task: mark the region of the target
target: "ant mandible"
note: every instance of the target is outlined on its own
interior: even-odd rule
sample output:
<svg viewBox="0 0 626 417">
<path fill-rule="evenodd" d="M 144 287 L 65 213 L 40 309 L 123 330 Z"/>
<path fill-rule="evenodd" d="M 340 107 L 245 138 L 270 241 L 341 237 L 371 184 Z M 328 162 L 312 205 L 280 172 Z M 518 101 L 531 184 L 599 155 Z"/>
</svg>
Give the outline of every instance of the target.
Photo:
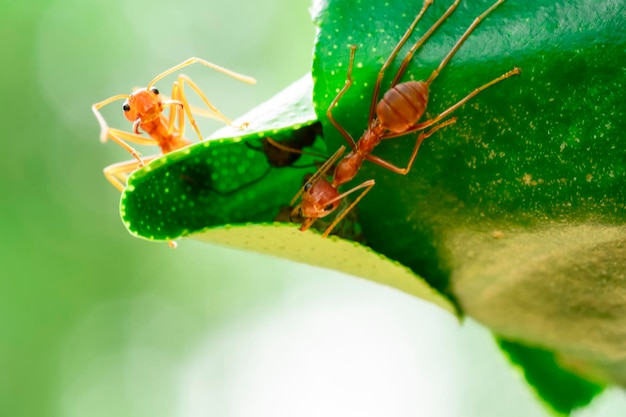
<svg viewBox="0 0 626 417">
<path fill-rule="evenodd" d="M 144 88 L 135 89 L 131 94 L 118 94 L 93 105 L 92 110 L 100 125 L 100 141 L 104 142 L 109 138 L 127 150 L 136 159 L 110 165 L 104 169 L 104 175 L 118 190 L 123 191 L 125 184 L 125 176 L 158 156 L 152 156 L 142 159 L 139 154 L 127 141 L 137 144 L 159 146 L 163 155 L 191 144 L 184 137 L 184 115 L 186 114 L 193 128 L 201 141 L 203 138 L 192 113 L 215 118 L 231 126 L 232 122 L 215 107 L 200 88 L 187 76 L 180 74 L 173 84 L 171 100 L 162 98 L 159 91 L 154 85 L 163 78 L 191 64 L 198 63 L 248 84 L 256 84 L 255 79 L 232 71 L 200 58 L 192 57 L 159 74 Z M 105 106 L 119 99 L 124 99 L 123 109 L 125 117 L 133 124 L 133 133 L 109 127 L 99 110 Z M 189 104 L 184 89 L 185 84 L 192 88 L 209 109 L 209 113 L 200 109 L 193 109 Z M 168 118 L 162 113 L 169 105 L 170 111 Z M 149 137 L 141 136 L 140 129 L 147 133 Z M 248 124 L 234 126 L 241 129 Z"/>
<path fill-rule="evenodd" d="M 398 69 L 389 89 L 379 102 L 378 98 L 384 72 L 395 58 L 412 33 L 415 27 L 433 1 L 425 0 L 421 10 L 379 71 L 372 98 L 368 120 L 368 128 L 356 143 L 352 137 L 334 118 L 331 111 L 352 84 L 351 72 L 357 47 L 352 45 L 346 83 L 331 103 L 327 111 L 327 117 L 349 144 L 351 151 L 337 164 L 331 181 L 326 179 L 327 173 L 345 151 L 345 146 L 341 146 L 337 152 L 313 175 L 291 202 L 291 206 L 302 196 L 300 203 L 295 206 L 292 212 L 292 217 L 300 213 L 305 220 L 299 230 L 306 231 L 319 218 L 327 216 L 334 211 L 345 197 L 359 190 L 364 189 L 357 198 L 341 212 L 321 235 L 325 238 L 332 230 L 375 184 L 373 179 L 364 182 L 343 193 L 338 192 L 338 187 L 353 180 L 365 159 L 404 176 L 410 171 L 421 144 L 427 138 L 440 129 L 456 122 L 456 117 L 441 121 L 486 88 L 521 72 L 519 68 L 515 68 L 476 89 L 459 101 L 435 117 L 419 123 L 426 110 L 430 85 L 450 60 L 470 34 L 485 17 L 506 0 L 499 0 L 474 20 L 426 81 L 410 81 L 397 84 L 406 69 L 413 55 L 442 23 L 458 6 L 461 0 L 456 0 L 448 9 L 416 43 L 410 50 Z M 425 130 L 418 135 L 414 149 L 405 168 L 401 168 L 371 153 L 382 140 L 398 137 L 421 130 Z"/>
</svg>

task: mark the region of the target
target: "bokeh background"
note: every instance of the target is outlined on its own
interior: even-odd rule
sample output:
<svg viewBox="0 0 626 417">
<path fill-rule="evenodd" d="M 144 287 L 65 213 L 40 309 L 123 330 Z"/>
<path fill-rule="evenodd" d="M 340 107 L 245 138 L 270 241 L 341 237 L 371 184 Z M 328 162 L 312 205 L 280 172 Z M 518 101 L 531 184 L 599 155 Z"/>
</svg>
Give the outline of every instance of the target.
<svg viewBox="0 0 626 417">
<path fill-rule="evenodd" d="M 178 249 L 133 238 L 126 231 L 118 215 L 119 193 L 102 177 L 102 167 L 130 157 L 113 143 L 101 144 L 90 106 L 95 102 L 146 84 L 153 76 L 190 56 L 199 56 L 259 79 L 252 88 L 198 66 L 184 71 L 199 83 L 224 113 L 236 117 L 308 72 L 315 30 L 308 14 L 309 0 L 154 1 L 0 0 L 0 82 L 2 154 L 0 177 L 0 414 L 8 416 L 118 417 L 273 416 L 548 416 L 516 371 L 498 353 L 488 331 L 470 320 L 462 326 L 451 317 L 422 301 L 366 281 L 273 258 L 182 240 Z M 623 391 L 609 390 L 577 416 L 624 416 L 626 401 Z M 117 102 L 104 112 L 111 125 L 128 129 Z M 171 77 L 158 85 L 166 92 L 173 81 Z M 208 134 L 215 127 L 207 122 L 201 129 Z"/>
</svg>

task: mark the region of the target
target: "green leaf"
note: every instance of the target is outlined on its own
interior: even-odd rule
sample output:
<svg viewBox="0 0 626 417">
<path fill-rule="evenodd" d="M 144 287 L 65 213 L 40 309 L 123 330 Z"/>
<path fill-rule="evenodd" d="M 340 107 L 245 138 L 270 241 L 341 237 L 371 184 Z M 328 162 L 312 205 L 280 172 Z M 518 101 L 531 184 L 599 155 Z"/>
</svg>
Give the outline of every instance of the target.
<svg viewBox="0 0 626 417">
<path fill-rule="evenodd" d="M 235 125 L 250 121 L 249 127 L 244 130 L 225 128 L 215 133 L 207 140 L 157 159 L 131 175 L 121 200 L 121 212 L 123 221 L 132 234 L 149 239 L 162 240 L 175 239 L 206 227 L 245 222 L 272 222 L 282 206 L 286 205 L 296 192 L 307 170 L 295 167 L 273 168 L 263 152 L 261 139 L 270 136 L 278 140 L 284 137 L 291 137 L 295 129 L 305 129 L 317 121 L 311 105 L 312 78 L 307 75 L 262 105 L 235 121 Z M 304 155 L 298 165 L 309 166 L 320 158 Z M 325 153 L 325 147 L 320 139 L 313 146 Z M 293 188 L 276 184 L 294 184 Z"/>
<path fill-rule="evenodd" d="M 274 97 L 235 121 L 235 126 L 247 120 L 251 124 L 244 132 L 228 127 L 221 129 L 204 142 L 159 158 L 131 176 L 121 202 L 122 216 L 130 232 L 138 236 L 150 239 L 166 240 L 188 235 L 199 240 L 249 249 L 344 272 L 395 288 L 412 295 L 425 299 L 454 314 L 456 310 L 452 304 L 404 266 L 381 255 L 360 244 L 334 238 L 322 239 L 317 235 L 304 234 L 291 224 L 249 224 L 237 226 L 217 227 L 230 223 L 255 222 L 272 222 L 295 194 L 305 172 L 316 169 L 313 162 L 319 162 L 319 158 L 304 154 L 293 166 L 273 167 L 269 163 L 258 139 L 270 136 L 280 141 L 282 137 L 290 140 L 298 131 L 311 126 L 316 121 L 311 99 L 312 83 L 309 74 Z M 314 144 L 319 152 L 326 152 L 318 139 Z"/>
<path fill-rule="evenodd" d="M 448 292 L 464 311 L 503 336 L 553 350 L 573 361 L 602 369 L 602 381 L 626 385 L 623 372 L 626 365 L 626 226 L 626 94 L 624 2 L 616 0 L 536 1 L 508 0 L 484 19 L 432 85 L 426 118 L 435 116 L 476 88 L 515 67 L 522 68 L 522 76 L 510 78 L 486 90 L 455 112 L 459 122 L 436 133 L 422 145 L 412 172 L 404 178 L 367 161 L 353 184 L 375 178 L 374 189 L 358 204 L 362 230 L 371 248 L 408 266 L 441 291 Z M 419 10 L 422 2 L 336 0 L 319 9 L 315 21 L 320 25 L 312 74 L 315 80 L 314 101 L 330 150 L 347 143 L 323 115 L 345 82 L 351 44 L 357 46 L 351 87 L 333 111 L 336 120 L 356 138 L 366 127 L 373 86 L 382 65 Z M 402 80 L 426 79 L 475 17 L 492 5 L 492 1 L 463 2 L 417 53 Z M 400 166 L 406 163 L 415 143 L 415 135 L 384 141 L 373 153 Z M 422 19 L 408 44 L 416 41 L 447 8 L 451 2 L 435 2 Z M 402 53 L 385 75 L 382 91 L 386 89 L 402 58 Z"/>
<path fill-rule="evenodd" d="M 479 86 L 516 66 L 522 68 L 522 76 L 509 78 L 483 92 L 455 112 L 459 122 L 437 132 L 423 144 L 410 175 L 400 176 L 366 161 L 354 183 L 375 178 L 376 186 L 358 205 L 358 223 L 369 248 L 399 262 L 459 303 L 459 308 L 504 337 L 553 351 L 583 374 L 599 375 L 601 381 L 626 385 L 626 169 L 625 24 L 626 6 L 622 0 L 540 0 L 536 1 L 508 0 L 494 11 L 477 27 L 432 85 L 426 118 L 435 116 Z M 168 240 L 225 224 L 272 221 L 301 185 L 306 170 L 294 167 L 271 168 L 263 153 L 247 147 L 246 143 L 274 133 L 290 136 L 291 130 L 321 121 L 329 152 L 347 143 L 325 117 L 328 106 L 345 83 L 350 45 L 357 45 L 352 86 L 333 111 L 336 119 L 356 138 L 366 129 L 372 91 L 378 71 L 421 7 L 421 1 L 336 0 L 317 4 L 316 21 L 319 27 L 313 65 L 315 118 L 310 111 L 310 94 L 290 93 L 262 108 L 258 125 L 252 118 L 249 132 L 235 132 L 159 159 L 132 176 L 122 200 L 122 215 L 131 233 L 147 238 Z M 402 79 L 426 79 L 473 20 L 493 3 L 487 0 L 462 3 L 416 54 Z M 415 134 L 385 141 L 373 153 L 400 166 L 406 163 L 414 145 Z M 437 0 L 424 16 L 408 44 L 416 41 L 451 3 Z M 383 93 L 399 64 L 400 56 L 385 75 Z M 290 116 L 281 114 L 298 102 L 303 106 Z M 318 159 L 304 155 L 302 163 L 313 164 Z M 313 147 L 324 154 L 325 146 L 317 141 Z M 316 262 L 315 252 L 308 252 L 310 262 Z M 306 233 L 307 239 L 318 239 L 316 233 Z"/>
<path fill-rule="evenodd" d="M 588 405 L 594 397 L 603 390 L 603 386 L 587 381 L 576 374 L 566 370 L 560 362 L 558 356 L 547 350 L 533 348 L 509 341 L 499 340 L 499 345 L 513 364 L 519 366 L 526 379 L 546 405 L 559 415 L 569 415 L 573 410 Z"/>
<path fill-rule="evenodd" d="M 469 233 L 475 238 L 501 231 L 541 229 L 557 223 L 584 223 L 592 217 L 596 223 L 624 223 L 626 198 L 623 185 L 626 174 L 624 90 L 624 68 L 614 64 L 624 55 L 623 2 L 615 0 L 595 1 L 508 1 L 499 7 L 479 25 L 432 86 L 427 116 L 436 115 L 477 87 L 517 66 L 522 69 L 521 77 L 510 78 L 480 94 L 456 113 L 459 122 L 436 133 L 424 143 L 411 173 L 405 178 L 366 162 L 357 180 L 375 178 L 377 185 L 360 204 L 360 214 L 369 244 L 375 249 L 424 273 L 438 288 L 447 289 L 458 258 L 471 244 L 452 254 L 450 244 L 459 233 Z M 421 2 L 387 1 L 337 1 L 332 1 L 316 18 L 321 28 L 316 45 L 313 75 L 315 80 L 314 101 L 331 150 L 347 143 L 323 116 L 339 90 L 345 84 L 350 45 L 357 45 L 352 87 L 334 110 L 337 121 L 356 136 L 365 129 L 371 100 L 371 90 L 382 65 L 421 7 Z M 415 56 L 403 79 L 425 80 L 466 28 L 492 1 L 464 2 Z M 405 164 L 415 143 L 414 135 L 386 141 L 375 150 L 375 154 L 400 165 Z M 416 41 L 447 8 L 450 2 L 435 2 L 418 26 L 412 40 Z M 382 91 L 395 73 L 396 64 L 387 73 Z"/>
</svg>

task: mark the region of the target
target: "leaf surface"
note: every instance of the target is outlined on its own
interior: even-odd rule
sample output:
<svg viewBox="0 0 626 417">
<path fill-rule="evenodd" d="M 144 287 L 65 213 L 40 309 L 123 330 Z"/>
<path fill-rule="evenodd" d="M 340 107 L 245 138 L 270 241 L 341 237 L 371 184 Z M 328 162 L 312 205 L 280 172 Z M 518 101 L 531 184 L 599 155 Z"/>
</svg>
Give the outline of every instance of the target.
<svg viewBox="0 0 626 417">
<path fill-rule="evenodd" d="M 437 132 L 423 144 L 410 175 L 400 176 L 366 161 L 353 183 L 373 178 L 377 185 L 358 205 L 358 224 L 368 247 L 394 261 L 400 262 L 456 303 L 463 313 L 473 316 L 503 337 L 554 351 L 576 373 L 598 376 L 601 381 L 626 385 L 626 135 L 625 4 L 620 0 L 533 1 L 508 0 L 491 13 L 475 30 L 431 85 L 426 118 L 435 116 L 479 86 L 518 66 L 523 72 L 484 91 L 455 112 L 458 122 Z M 335 0 L 316 3 L 315 22 L 319 27 L 313 61 L 313 116 L 310 90 L 301 89 L 282 96 L 283 103 L 271 102 L 252 118 L 249 132 L 219 133 L 224 139 L 209 141 L 157 160 L 133 175 L 122 200 L 122 215 L 133 234 L 152 239 L 173 239 L 225 224 L 270 223 L 302 185 L 305 169 L 291 167 L 276 169 L 268 165 L 264 154 L 245 145 L 266 135 L 285 134 L 320 120 L 327 145 L 315 143 L 319 152 L 332 151 L 347 143 L 326 117 L 327 108 L 345 83 L 350 45 L 357 45 L 352 86 L 333 111 L 335 118 L 356 140 L 366 128 L 373 88 L 380 68 L 421 7 L 421 1 Z M 491 5 L 491 1 L 461 1 L 460 6 L 416 53 L 401 81 L 426 79 L 473 20 Z M 451 2 L 436 1 L 424 16 L 403 51 L 384 76 L 382 92 L 386 90 L 406 50 L 439 18 Z M 383 141 L 374 154 L 401 166 L 406 163 L 415 143 L 415 134 Z M 319 263 L 314 251 L 308 251 L 307 263 Z M 312 164 L 318 159 L 303 156 L 303 163 Z M 318 239 L 316 233 L 306 233 L 307 239 Z M 298 110 L 283 117 L 293 104 Z M 274 226 L 265 226 L 269 234 Z"/>
</svg>

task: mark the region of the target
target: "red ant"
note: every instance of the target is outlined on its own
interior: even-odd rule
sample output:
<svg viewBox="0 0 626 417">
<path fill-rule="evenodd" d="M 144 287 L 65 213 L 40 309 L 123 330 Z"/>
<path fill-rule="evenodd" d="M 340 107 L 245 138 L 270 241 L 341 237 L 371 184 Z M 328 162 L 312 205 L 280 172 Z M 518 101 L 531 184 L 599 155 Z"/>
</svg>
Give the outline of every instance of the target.
<svg viewBox="0 0 626 417">
<path fill-rule="evenodd" d="M 375 184 L 373 179 L 364 182 L 343 193 L 338 192 L 338 187 L 353 180 L 365 159 L 401 175 L 406 175 L 410 170 L 422 142 L 438 130 L 457 121 L 454 117 L 437 124 L 483 90 L 511 76 L 520 74 L 520 68 L 515 68 L 478 88 L 434 118 L 419 122 L 426 109 L 430 85 L 453 56 L 469 35 L 486 16 L 505 1 L 499 0 L 474 20 L 426 81 L 410 81 L 397 84 L 404 73 L 413 55 L 442 23 L 458 6 L 461 0 L 456 0 L 411 49 L 401 64 L 390 88 L 379 102 L 378 97 L 384 72 L 395 58 L 432 2 L 432 0 L 425 0 L 421 10 L 379 71 L 373 94 L 368 120 L 368 127 L 357 143 L 352 137 L 334 118 L 331 111 L 352 84 L 351 72 L 357 47 L 352 45 L 346 83 L 331 103 L 326 113 L 329 120 L 347 141 L 352 150 L 337 164 L 331 182 L 326 179 L 327 172 L 334 165 L 344 152 L 345 146 L 341 147 L 309 180 L 291 202 L 292 207 L 301 195 L 301 202 L 293 208 L 292 217 L 299 213 L 306 219 L 299 230 L 306 231 L 319 218 L 327 216 L 337 208 L 345 197 L 360 189 L 364 189 L 358 197 L 339 214 L 321 236 L 326 237 L 332 230 Z M 382 140 L 394 138 L 429 128 L 419 134 L 406 168 L 401 168 L 370 153 Z"/>
<path fill-rule="evenodd" d="M 121 162 L 104 168 L 104 175 L 118 190 L 123 191 L 127 174 L 158 157 L 153 156 L 142 159 L 137 151 L 125 141 L 143 145 L 156 145 L 160 147 L 161 153 L 165 154 L 184 147 L 191 143 L 184 138 L 184 115 L 186 114 L 199 139 L 203 139 L 192 113 L 216 118 L 231 126 L 232 122 L 213 105 L 199 87 L 188 77 L 181 74 L 173 84 L 171 100 L 162 98 L 159 91 L 154 85 L 164 77 L 194 63 L 199 63 L 245 83 L 256 84 L 256 79 L 239 74 L 199 58 L 192 57 L 159 74 L 144 88 L 135 89 L 131 94 L 122 94 L 116 95 L 93 105 L 92 110 L 100 125 L 100 141 L 104 142 L 109 138 L 131 153 L 136 160 Z M 122 107 L 126 118 L 133 123 L 133 133 L 127 132 L 109 127 L 99 109 L 119 99 L 125 99 Z M 185 84 L 189 85 L 211 111 L 196 109 L 189 105 L 184 89 Z M 168 118 L 163 114 L 164 110 L 170 105 L 170 112 Z M 139 129 L 147 133 L 149 137 L 141 136 Z M 237 128 L 246 127 L 245 123 Z"/>
</svg>

